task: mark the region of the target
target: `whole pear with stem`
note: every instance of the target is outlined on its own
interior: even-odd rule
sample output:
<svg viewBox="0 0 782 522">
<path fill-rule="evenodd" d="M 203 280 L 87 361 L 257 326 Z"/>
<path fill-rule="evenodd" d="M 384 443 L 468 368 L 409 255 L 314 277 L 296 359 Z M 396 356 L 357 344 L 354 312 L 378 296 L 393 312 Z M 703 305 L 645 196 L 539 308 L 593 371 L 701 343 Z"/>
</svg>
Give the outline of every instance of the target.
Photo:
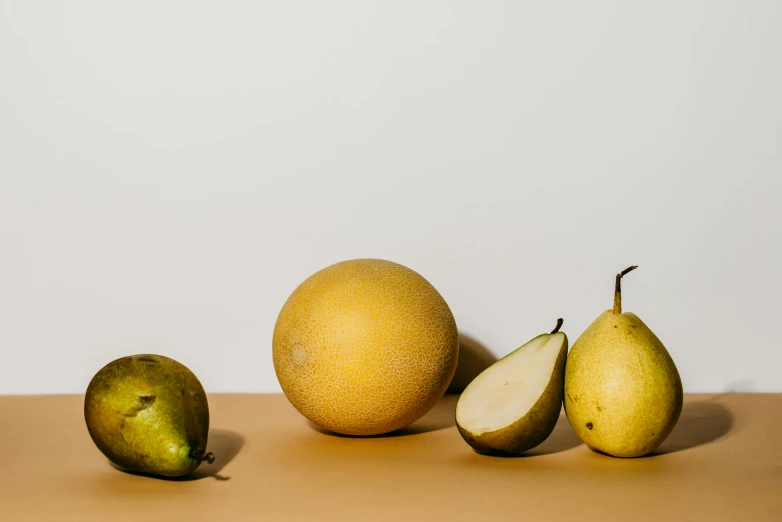
<svg viewBox="0 0 782 522">
<path fill-rule="evenodd" d="M 577 339 L 568 356 L 564 383 L 565 391 L 564 404 L 567 418 L 580 439 L 590 448 L 617 457 L 636 457 L 650 454 L 663 442 L 673 429 L 681 413 L 683 398 L 682 382 L 673 360 L 661 341 L 634 313 L 622 312 L 621 291 L 621 278 L 638 267 L 632 266 L 616 275 L 613 309 L 603 312 Z"/>
<path fill-rule="evenodd" d="M 175 360 L 157 354 L 138 354 L 117 359 L 104 366 L 92 379 L 87 388 L 84 401 L 84 416 L 89 434 L 97 447 L 115 466 L 123 470 L 152 476 L 179 477 L 191 473 L 204 461 L 212 463 L 215 455 L 206 451 L 209 426 L 209 413 L 207 397 L 199 380 L 187 367 Z"/>
</svg>

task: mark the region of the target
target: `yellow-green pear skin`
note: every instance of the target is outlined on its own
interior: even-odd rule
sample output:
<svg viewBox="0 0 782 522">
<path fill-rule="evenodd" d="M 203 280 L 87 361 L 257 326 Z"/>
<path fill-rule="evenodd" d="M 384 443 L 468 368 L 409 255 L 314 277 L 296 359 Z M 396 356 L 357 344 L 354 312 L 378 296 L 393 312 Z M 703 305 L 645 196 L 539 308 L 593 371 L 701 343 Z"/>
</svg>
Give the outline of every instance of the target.
<svg viewBox="0 0 782 522">
<path fill-rule="evenodd" d="M 465 389 L 458 401 L 456 411 L 456 423 L 460 435 L 477 452 L 483 454 L 520 454 L 539 445 L 552 433 L 561 412 L 564 389 L 564 375 L 568 351 L 567 336 L 559 330 L 563 322 L 560 318 L 554 331 L 536 337 L 494 363 L 475 378 Z"/>
<path fill-rule="evenodd" d="M 212 455 L 206 453 L 209 424 L 209 412 L 206 394 L 198 379 L 187 367 L 172 359 L 160 355 L 142 354 L 120 358 L 106 365 L 93 377 L 86 391 L 84 406 L 85 420 L 90 436 L 100 451 L 119 468 L 132 472 L 168 477 L 184 476 L 195 470 L 203 460 L 212 461 Z"/>
<path fill-rule="evenodd" d="M 682 410 L 683 392 L 681 379 L 673 360 L 661 341 L 637 316 L 631 313 L 622 313 L 619 280 L 631 268 L 617 276 L 615 307 L 602 313 L 575 342 L 569 354 L 565 374 L 565 411 L 569 421 L 579 438 L 590 448 L 617 457 L 639 457 L 653 452 L 673 430 Z"/>
<path fill-rule="evenodd" d="M 539 445 L 547 439 L 554 429 L 562 409 L 563 385 L 563 379 L 567 354 L 567 340 L 564 345 L 556 361 L 551 380 L 543 393 L 533 407 L 526 415 L 507 427 L 478 435 L 474 435 L 457 423 L 457 427 L 464 440 L 480 454 L 519 454 L 529 450 Z"/>
</svg>

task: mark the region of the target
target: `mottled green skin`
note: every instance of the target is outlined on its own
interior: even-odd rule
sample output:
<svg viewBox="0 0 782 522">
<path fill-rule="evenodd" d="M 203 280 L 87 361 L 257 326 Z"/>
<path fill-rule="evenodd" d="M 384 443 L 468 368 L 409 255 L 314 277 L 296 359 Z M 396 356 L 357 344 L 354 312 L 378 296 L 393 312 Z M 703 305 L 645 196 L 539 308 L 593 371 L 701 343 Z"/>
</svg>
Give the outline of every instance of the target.
<svg viewBox="0 0 782 522">
<path fill-rule="evenodd" d="M 483 454 L 520 454 L 537 446 L 546 440 L 555 428 L 562 408 L 564 384 L 564 376 L 568 351 L 568 341 L 565 335 L 563 345 L 558 356 L 548 385 L 540 397 L 526 415 L 514 423 L 502 429 L 477 435 L 472 434 L 457 423 L 457 429 L 467 443 L 474 448 L 476 452 Z M 500 364 L 511 353 L 493 364 Z M 552 334 L 543 334 L 547 336 Z"/>
<path fill-rule="evenodd" d="M 618 313 L 608 310 L 599 316 L 575 342 L 569 356 L 565 374 L 565 408 L 568 419 L 579 438 L 591 448 L 618 457 L 636 457 L 645 455 L 655 450 L 671 432 L 681 413 L 683 397 L 682 383 L 674 362 L 661 342 L 639 318 L 631 313 Z"/>
<path fill-rule="evenodd" d="M 103 454 L 118 467 L 135 472 L 170 477 L 183 476 L 195 470 L 204 458 L 209 425 L 209 415 L 207 397 L 198 379 L 188 368 L 174 360 L 158 355 L 135 355 L 118 359 L 105 366 L 93 377 L 86 392 L 84 408 L 85 419 L 90 436 Z"/>
</svg>

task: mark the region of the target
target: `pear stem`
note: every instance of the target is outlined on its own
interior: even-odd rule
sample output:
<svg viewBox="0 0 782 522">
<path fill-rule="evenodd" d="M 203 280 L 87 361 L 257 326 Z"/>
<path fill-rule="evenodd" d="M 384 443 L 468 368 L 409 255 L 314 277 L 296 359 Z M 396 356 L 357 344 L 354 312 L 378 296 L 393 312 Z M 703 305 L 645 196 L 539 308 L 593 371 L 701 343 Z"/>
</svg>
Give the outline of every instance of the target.
<svg viewBox="0 0 782 522">
<path fill-rule="evenodd" d="M 557 323 L 555 329 L 550 333 L 553 334 L 554 334 L 558 332 L 563 324 L 563 319 L 561 318 L 560 317 L 557 321 Z"/>
<path fill-rule="evenodd" d="M 622 310 L 621 301 L 621 278 L 628 273 L 639 267 L 636 266 L 631 266 L 616 275 L 615 290 L 613 310 L 613 314 L 621 314 Z"/>
<path fill-rule="evenodd" d="M 215 459 L 215 457 L 213 453 L 209 452 L 205 454 L 202 460 L 202 461 L 206 461 L 209 464 L 213 463 Z"/>
</svg>

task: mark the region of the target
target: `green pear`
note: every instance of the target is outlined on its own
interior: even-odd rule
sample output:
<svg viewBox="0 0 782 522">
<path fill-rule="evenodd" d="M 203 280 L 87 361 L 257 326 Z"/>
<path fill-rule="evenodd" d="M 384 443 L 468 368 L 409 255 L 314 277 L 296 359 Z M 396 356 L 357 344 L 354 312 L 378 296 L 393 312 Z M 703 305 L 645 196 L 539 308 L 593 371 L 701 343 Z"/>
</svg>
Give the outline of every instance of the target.
<svg viewBox="0 0 782 522">
<path fill-rule="evenodd" d="M 518 454 L 533 448 L 543 442 L 553 431 L 562 408 L 564 374 L 567 356 L 568 344 L 566 335 L 558 330 L 563 323 L 560 318 L 554 331 L 536 337 L 496 362 L 481 373 L 467 386 L 457 402 L 456 421 L 459 433 L 479 454 Z"/>
<path fill-rule="evenodd" d="M 623 276 L 638 267 L 633 266 L 616 275 L 614 307 L 600 315 L 575 342 L 569 355 L 565 375 L 565 409 L 568 420 L 581 440 L 590 448 L 617 457 L 637 457 L 651 453 L 663 442 L 673 429 L 681 413 L 683 398 L 682 382 L 673 360 L 660 340 L 635 314 L 621 312 L 621 280 Z"/>
<path fill-rule="evenodd" d="M 144 354 L 125 357 L 115 360 L 104 367 L 93 377 L 86 391 L 84 407 L 85 420 L 90 436 L 100 451 L 119 468 L 136 473 L 169 477 L 183 476 L 195 470 L 202 461 L 212 462 L 214 456 L 206 451 L 209 422 L 209 412 L 206 394 L 197 377 L 184 365 L 165 356 Z"/>
</svg>

